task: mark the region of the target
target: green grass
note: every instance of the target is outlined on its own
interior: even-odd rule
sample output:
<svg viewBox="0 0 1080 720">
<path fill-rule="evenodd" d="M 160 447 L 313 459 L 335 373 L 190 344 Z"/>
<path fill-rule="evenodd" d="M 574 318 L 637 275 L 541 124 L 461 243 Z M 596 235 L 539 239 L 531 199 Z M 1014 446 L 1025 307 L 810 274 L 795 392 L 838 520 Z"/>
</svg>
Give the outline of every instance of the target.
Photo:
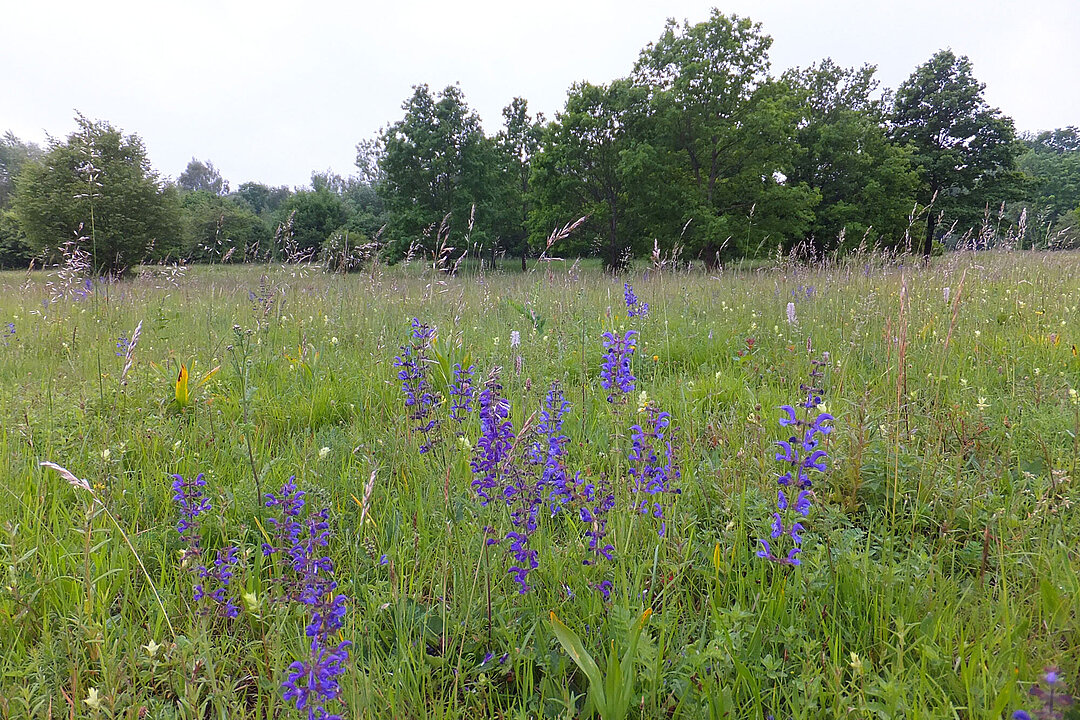
<svg viewBox="0 0 1080 720">
<path fill-rule="evenodd" d="M 930 266 L 859 258 L 828 268 L 781 266 L 715 275 L 637 272 L 628 278 L 651 311 L 646 319 L 626 318 L 620 280 L 561 264 L 535 272 L 436 278 L 414 266 L 345 277 L 288 267 L 198 267 L 179 277 L 144 277 L 51 302 L 45 274 L 0 274 L 0 326 L 13 321 L 17 333 L 0 347 L 0 717 L 178 718 L 266 718 L 290 716 L 279 689 L 288 664 L 305 652 L 302 615 L 272 597 L 271 567 L 259 550 L 267 514 L 257 496 L 252 467 L 266 493 L 295 474 L 311 504 L 331 507 L 331 555 L 350 606 L 344 636 L 353 642 L 342 694 L 348 718 L 577 717 L 589 683 L 557 640 L 548 619 L 553 610 L 602 667 L 613 645 L 620 656 L 632 624 L 652 609 L 629 669 L 635 680 L 629 718 L 999 718 L 1030 701 L 1025 692 L 1046 665 L 1057 665 L 1073 691 L 1080 683 L 1080 485 L 1077 443 L 1080 378 L 1080 254 L 951 254 Z M 498 364 L 516 429 L 537 416 L 551 380 L 560 380 L 570 402 L 568 467 L 594 481 L 606 476 L 620 489 L 611 527 L 616 561 L 587 567 L 582 526 L 566 513 L 543 521 L 530 545 L 541 551 L 530 594 L 518 595 L 503 543 L 484 550 L 483 527 L 510 528 L 505 508 L 480 506 L 472 489 L 468 447 L 450 434 L 426 456 L 407 422 L 393 362 L 415 316 L 438 327 L 443 350 L 486 371 Z M 836 420 L 798 568 L 773 566 L 754 556 L 775 505 L 779 405 L 795 401 L 808 370 L 807 340 L 830 355 L 824 399 Z M 626 512 L 626 452 L 640 397 L 612 406 L 598 385 L 602 331 L 633 329 L 641 330 L 633 366 L 640 390 L 672 415 L 682 487 L 661 539 L 651 519 Z M 214 511 L 203 527 L 207 548 L 239 543 L 245 556 L 235 584 L 249 599 L 235 622 L 195 615 L 190 603 L 192 575 L 181 567 L 169 475 L 205 473 Z M 163 600 L 164 614 L 130 547 L 88 495 L 37 465 L 54 460 L 87 480 L 127 534 Z M 180 361 L 199 375 L 222 366 L 183 413 L 168 405 Z M 142 336 L 125 386 L 115 342 L 141 322 Z M 361 524 L 359 503 L 372 470 L 376 475 L 369 520 Z M 604 579 L 615 583 L 610 603 L 589 586 Z M 799 324 L 788 326 L 784 308 L 794 299 Z M 474 446 L 480 428 L 474 415 L 465 432 Z M 521 331 L 521 350 L 509 349 L 510 330 Z"/>
</svg>

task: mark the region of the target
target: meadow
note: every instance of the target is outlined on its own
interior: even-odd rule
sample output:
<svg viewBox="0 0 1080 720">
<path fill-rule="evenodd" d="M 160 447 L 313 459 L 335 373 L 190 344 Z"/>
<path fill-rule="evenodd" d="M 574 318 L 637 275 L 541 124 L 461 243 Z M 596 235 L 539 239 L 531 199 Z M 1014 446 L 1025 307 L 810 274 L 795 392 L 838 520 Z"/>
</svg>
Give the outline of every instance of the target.
<svg viewBox="0 0 1080 720">
<path fill-rule="evenodd" d="M 858 255 L 812 267 L 784 260 L 708 273 L 642 265 L 617 278 L 567 261 L 518 272 L 438 273 L 414 263 L 341 276 L 297 265 L 153 269 L 111 285 L 50 273 L 0 273 L 0 718 L 576 718 L 1000 718 L 1044 707 L 1032 688 L 1063 693 L 1080 688 L 1080 356 L 1080 253 L 964 252 L 933 259 Z"/>
</svg>

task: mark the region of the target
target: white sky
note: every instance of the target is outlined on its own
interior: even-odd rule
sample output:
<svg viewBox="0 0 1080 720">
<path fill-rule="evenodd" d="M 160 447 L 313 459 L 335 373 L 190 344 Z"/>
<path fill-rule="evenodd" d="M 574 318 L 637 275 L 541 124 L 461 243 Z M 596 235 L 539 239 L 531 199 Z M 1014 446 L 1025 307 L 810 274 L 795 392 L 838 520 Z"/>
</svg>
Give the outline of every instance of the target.
<svg viewBox="0 0 1080 720">
<path fill-rule="evenodd" d="M 364 2 L 250 0 L 116 1 L 0 0 L 0 132 L 11 130 L 24 139 L 43 142 L 47 133 L 62 138 L 74 129 L 74 109 L 144 138 L 153 165 L 166 176 L 177 177 L 192 156 L 212 161 L 234 185 L 250 180 L 294 186 L 308 183 L 312 171 L 330 168 L 346 176 L 354 171 L 355 144 L 400 117 L 412 85 L 426 82 L 435 90 L 457 81 L 491 133 L 502 123 L 501 110 L 517 94 L 550 117 L 563 106 L 567 88 L 577 79 L 603 83 L 628 74 L 641 48 L 660 36 L 666 17 L 702 22 L 715 2 L 621 0 L 556 0 L 467 2 L 403 0 Z M 893 88 L 943 46 L 970 57 L 990 103 L 1014 118 L 1020 131 L 1080 125 L 1080 0 L 909 0 L 731 0 L 717 7 L 758 21 L 775 40 L 770 54 L 774 74 L 830 56 L 843 65 L 877 64 L 881 83 Z"/>
</svg>

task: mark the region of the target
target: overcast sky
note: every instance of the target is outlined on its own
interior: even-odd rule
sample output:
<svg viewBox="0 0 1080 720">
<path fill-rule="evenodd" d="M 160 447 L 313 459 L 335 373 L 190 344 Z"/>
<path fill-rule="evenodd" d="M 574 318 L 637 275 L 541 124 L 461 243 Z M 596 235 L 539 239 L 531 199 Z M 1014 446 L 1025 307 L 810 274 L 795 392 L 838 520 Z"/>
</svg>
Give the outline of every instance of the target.
<svg viewBox="0 0 1080 720">
<path fill-rule="evenodd" d="M 345 176 L 354 171 L 355 144 L 400 117 L 412 85 L 426 82 L 435 90 L 457 81 L 491 133 L 501 125 L 501 108 L 517 95 L 550 117 L 563 106 L 569 84 L 582 79 L 601 84 L 628 74 L 641 48 L 661 35 L 666 17 L 702 22 L 716 3 L 685 0 L 422 2 L 415 0 L 324 2 L 224 0 L 64 2 L 45 0 L 0 0 L 4 28 L 0 45 L 0 129 L 37 142 L 72 132 L 74 110 L 142 136 L 155 168 L 175 178 L 193 157 L 212 161 L 234 185 L 250 180 L 289 186 L 308 184 L 312 170 L 332 169 Z M 845 65 L 877 64 L 881 83 L 893 88 L 943 46 L 970 57 L 990 103 L 1014 118 L 1020 131 L 1080 125 L 1080 1 L 910 0 L 904 3 L 867 0 L 732 0 L 716 7 L 756 20 L 775 39 L 770 55 L 774 73 L 829 57 Z"/>
</svg>

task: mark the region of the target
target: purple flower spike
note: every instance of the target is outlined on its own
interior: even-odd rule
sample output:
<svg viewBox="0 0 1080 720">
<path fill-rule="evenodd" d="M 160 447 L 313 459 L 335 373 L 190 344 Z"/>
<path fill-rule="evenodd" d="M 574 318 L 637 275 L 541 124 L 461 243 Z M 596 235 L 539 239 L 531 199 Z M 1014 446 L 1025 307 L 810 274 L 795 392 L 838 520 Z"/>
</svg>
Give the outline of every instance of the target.
<svg viewBox="0 0 1080 720">
<path fill-rule="evenodd" d="M 414 318 L 412 322 L 411 344 L 401 346 L 401 355 L 395 357 L 394 366 L 400 368 L 398 374 L 406 408 L 409 412 L 409 419 L 417 423 L 413 429 L 421 433 L 424 438 L 419 448 L 420 455 L 430 451 L 438 439 L 436 431 L 438 423 L 432 415 L 435 399 L 427 374 L 428 361 L 427 354 L 428 348 L 436 330 Z"/>
<path fill-rule="evenodd" d="M 345 595 L 339 593 L 332 560 L 324 553 L 331 535 L 328 508 L 301 517 L 305 505 L 303 492 L 296 489 L 295 477 L 290 477 L 278 494 L 267 494 L 266 507 L 277 510 L 279 516 L 268 519 L 274 530 L 270 542 L 263 546 L 264 555 L 281 555 L 284 562 L 282 576 L 276 579 L 283 589 L 281 600 L 294 602 L 304 607 L 306 613 L 305 634 L 310 640 L 308 656 L 291 664 L 287 678 L 282 683 L 284 701 L 293 701 L 297 710 L 306 711 L 309 719 L 327 720 L 342 717 L 327 712 L 326 705 L 340 697 L 339 677 L 345 673 L 350 641 L 339 641 L 339 635 L 344 625 L 348 601 Z"/>
<path fill-rule="evenodd" d="M 631 371 L 631 360 L 636 347 L 636 331 L 630 330 L 621 338 L 610 332 L 605 332 L 602 337 L 605 353 L 601 369 L 601 386 L 609 392 L 608 401 L 615 402 L 617 396 L 632 393 L 636 386 L 636 380 Z"/>
<path fill-rule="evenodd" d="M 476 395 L 476 391 L 473 379 L 475 367 L 471 366 L 463 369 L 460 363 L 455 363 L 454 368 L 454 381 L 449 388 L 449 393 L 451 400 L 450 417 L 460 424 L 473 409 L 473 405 Z"/>
<path fill-rule="evenodd" d="M 628 283 L 624 283 L 624 298 L 629 317 L 640 317 L 644 318 L 648 315 L 649 305 L 646 303 L 640 303 L 633 290 L 632 286 Z"/>
<path fill-rule="evenodd" d="M 811 359 L 810 384 L 802 384 L 799 389 L 806 399 L 795 405 L 780 405 L 782 414 L 778 422 L 781 427 L 796 434 L 775 443 L 781 450 L 773 455 L 777 461 L 786 465 L 786 470 L 778 475 L 777 482 L 781 487 L 777 495 L 777 510 L 771 524 L 771 537 L 775 542 L 790 537 L 791 547 L 785 556 L 775 555 L 767 541 L 759 540 L 765 549 L 757 551 L 757 556 L 778 564 L 796 566 L 801 564 L 799 558 L 805 528 L 797 517 L 808 517 L 812 506 L 810 489 L 813 483 L 810 473 L 823 473 L 827 471 L 827 454 L 820 446 L 822 438 L 832 432 L 833 416 L 817 410 L 822 400 L 823 390 L 817 386 L 828 361 L 823 354 L 823 360 Z M 798 492 L 792 503 L 783 489 L 794 487 Z"/>
<path fill-rule="evenodd" d="M 512 424 L 509 419 L 510 403 L 498 395 L 502 388 L 498 380 L 497 367 L 490 375 L 479 398 L 480 437 L 475 447 L 471 466 L 474 477 L 472 484 L 478 495 L 482 506 L 487 506 L 500 483 L 503 462 L 508 458 L 515 435 Z"/>
<path fill-rule="evenodd" d="M 640 497 L 649 496 L 636 501 L 641 513 L 649 513 L 660 522 L 660 536 L 665 534 L 666 524 L 663 512 L 663 502 L 666 497 L 678 495 L 682 492 L 675 486 L 681 476 L 669 431 L 670 414 L 661 410 L 651 401 L 643 408 L 644 422 L 631 427 L 631 446 L 629 454 L 630 467 L 629 473 L 632 483 L 631 490 Z"/>
</svg>

